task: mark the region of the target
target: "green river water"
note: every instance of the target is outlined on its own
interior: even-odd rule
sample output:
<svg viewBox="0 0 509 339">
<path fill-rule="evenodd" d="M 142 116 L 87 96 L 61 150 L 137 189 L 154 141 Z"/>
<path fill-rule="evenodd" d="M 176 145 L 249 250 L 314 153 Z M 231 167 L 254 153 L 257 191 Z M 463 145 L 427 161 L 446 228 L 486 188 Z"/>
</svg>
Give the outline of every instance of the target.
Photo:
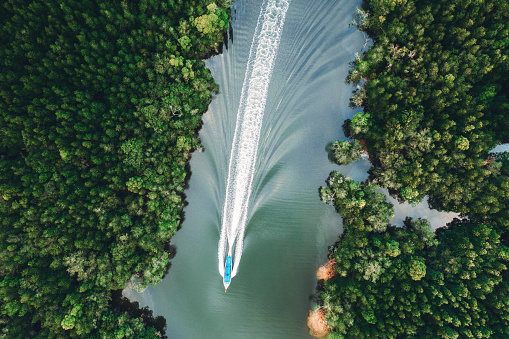
<svg viewBox="0 0 509 339">
<path fill-rule="evenodd" d="M 204 124 L 200 134 L 203 150 L 193 154 L 190 166 L 192 173 L 186 194 L 188 203 L 182 227 L 170 242 L 177 250 L 169 272 L 158 286 L 151 286 L 142 293 L 127 289 L 123 294 L 166 318 L 168 338 L 309 338 L 306 320 L 316 285 L 315 271 L 326 260 L 328 246 L 332 245 L 342 231 L 341 219 L 332 208 L 319 200 L 318 190 L 331 171 L 339 168 L 328 160 L 325 148 L 330 141 L 344 138 L 341 127 L 343 121 L 356 113 L 348 105 L 353 88 L 345 84 L 344 80 L 355 52 L 361 52 L 365 39 L 362 33 L 348 26 L 360 1 L 322 0 L 293 0 L 288 10 L 269 88 L 256 160 L 256 166 L 245 234 L 243 254 L 237 274 L 225 294 L 218 268 L 218 246 L 230 155 L 240 97 L 251 44 L 263 0 L 237 1 L 232 8 L 233 36 L 222 54 L 208 60 L 207 64 L 220 87 L 220 94 L 216 95 L 203 119 Z M 343 172 L 357 180 L 365 179 L 369 164 L 366 159 L 343 168 Z M 404 214 L 409 208 L 403 207 Z"/>
</svg>

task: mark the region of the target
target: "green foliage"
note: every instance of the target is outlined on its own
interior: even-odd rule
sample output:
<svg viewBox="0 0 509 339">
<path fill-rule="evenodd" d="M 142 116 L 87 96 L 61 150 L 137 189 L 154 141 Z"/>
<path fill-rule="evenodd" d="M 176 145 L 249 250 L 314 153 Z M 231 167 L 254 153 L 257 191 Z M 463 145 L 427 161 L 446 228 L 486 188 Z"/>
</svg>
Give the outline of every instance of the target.
<svg viewBox="0 0 509 339">
<path fill-rule="evenodd" d="M 322 187 L 320 190 L 321 200 L 335 206 L 336 210 L 345 218 L 346 222 L 345 227 L 354 230 L 383 232 L 389 224 L 389 217 L 392 217 L 394 213 L 392 204 L 386 201 L 385 196 L 381 193 L 374 191 L 379 187 L 371 183 L 365 184 L 360 184 L 347 177 L 337 171 L 331 173 L 327 181 L 328 187 Z M 365 220 L 366 222 L 358 222 L 358 220 Z M 355 222 L 350 223 L 351 220 Z"/>
<path fill-rule="evenodd" d="M 462 136 L 460 136 L 456 139 L 455 144 L 456 148 L 462 151 L 468 150 L 469 146 L 469 142 L 468 139 Z"/>
<path fill-rule="evenodd" d="M 205 35 L 189 22 L 212 11 L 224 23 L 227 8 L 208 1 L 139 1 L 105 2 L 68 0 L 56 2 L 36 0 L 29 3 L 7 1 L 0 5 L 1 22 L 0 27 L 0 167 L 0 312 L 3 335 L 10 338 L 111 338 L 155 338 L 155 332 L 140 319 L 133 319 L 111 308 L 110 290 L 123 288 L 128 280 L 135 279 L 143 286 L 160 280 L 169 263 L 165 247 L 180 223 L 184 203 L 183 192 L 188 174 L 185 169 L 192 151 L 198 147 L 197 132 L 201 125 L 201 115 L 206 109 L 217 86 L 201 59 L 217 50 L 227 25 L 216 22 L 215 31 Z"/>
<path fill-rule="evenodd" d="M 363 152 L 363 146 L 361 142 L 357 140 L 349 141 L 341 141 L 337 140 L 332 143 L 330 148 L 335 160 L 337 164 L 342 165 L 346 165 L 350 163 L 359 159 Z"/>
<path fill-rule="evenodd" d="M 347 338 L 400 338 L 404 337 L 435 338 L 463 337 L 500 338 L 509 335 L 509 300 L 507 296 L 507 280 L 509 260 L 509 248 L 501 242 L 498 234 L 488 225 L 467 220 L 456 220 L 438 232 L 437 237 L 429 230 L 430 226 L 426 220 L 406 218 L 404 228 L 388 226 L 382 231 L 375 230 L 370 225 L 374 218 L 381 218 L 375 206 L 389 206 L 384 198 L 378 201 L 378 193 L 367 188 L 371 184 L 360 184 L 343 179 L 348 185 L 343 184 L 336 174 L 333 186 L 343 187 L 329 192 L 347 191 L 345 195 L 335 197 L 334 205 L 342 216 L 345 232 L 331 250 L 331 256 L 335 262 L 336 276 L 324 283 L 324 287 L 320 294 L 321 307 L 326 313 L 326 321 L 334 336 L 343 336 Z M 360 191 L 367 204 L 361 209 L 357 203 Z"/>
<path fill-rule="evenodd" d="M 220 9 L 213 3 L 212 3 L 207 6 L 208 13 L 200 16 L 194 19 L 194 24 L 198 30 L 204 34 L 210 34 L 216 31 L 221 31 L 228 26 L 228 17 L 225 12 Z"/>
<path fill-rule="evenodd" d="M 428 194 L 430 205 L 439 209 L 460 212 L 463 216 L 432 234 L 427 221 L 406 219 L 403 228 L 390 227 L 388 220 L 391 209 L 383 196 L 379 198 L 371 182 L 357 183 L 336 172 L 329 177 L 328 186 L 320 190 L 322 200 L 334 205 L 343 218 L 344 233 L 329 253 L 335 264 L 336 276 L 325 282 L 319 296 L 332 337 L 361 338 L 509 338 L 509 272 L 508 226 L 509 158 L 507 153 L 488 154 L 499 142 L 508 142 L 507 114 L 509 110 L 508 90 L 509 60 L 509 4 L 505 1 L 391 1 L 366 1 L 364 8 L 356 14 L 354 22 L 372 38 L 374 43 L 361 57 L 357 55 L 347 81 L 358 85 L 351 104 L 363 107 L 363 112 L 343 124 L 347 137 L 365 140 L 373 163 L 370 180 L 385 186 L 402 200 L 417 202 Z"/>
<path fill-rule="evenodd" d="M 130 317 L 128 313 L 115 314 L 114 312 L 109 311 L 102 314 L 101 323 L 94 337 L 98 339 L 107 339 L 111 338 L 120 339 L 152 339 L 161 338 L 164 336 L 153 327 L 148 327 L 144 322 L 144 318 L 140 317 Z"/>
<path fill-rule="evenodd" d="M 508 180 L 489 169 L 488 152 L 499 143 L 508 141 L 507 115 L 509 111 L 508 83 L 509 73 L 509 3 L 497 0 L 483 1 L 438 0 L 432 3 L 418 0 L 402 1 L 366 1 L 364 9 L 357 12 L 355 23 L 374 40 L 367 52 L 355 58 L 347 81 L 358 86 L 351 103 L 365 109 L 351 120 L 350 137 L 365 140 L 373 162 L 372 175 L 384 186 L 397 193 L 402 200 L 418 202 L 426 195 L 430 195 L 433 206 L 439 209 L 455 210 L 467 214 L 477 213 L 475 203 L 477 194 L 463 188 L 465 181 L 480 183 Z M 498 195 L 482 190 L 495 203 L 483 204 L 494 216 L 497 227 L 507 228 L 509 223 L 499 212 L 503 203 Z"/>
<path fill-rule="evenodd" d="M 369 127 L 371 124 L 370 117 L 370 113 L 365 113 L 359 112 L 354 115 L 354 116 L 351 121 L 350 126 L 350 132 L 354 135 L 361 135 L 366 132 L 368 131 Z"/>
<path fill-rule="evenodd" d="M 426 274 L 426 267 L 425 263 L 419 260 L 412 260 L 410 263 L 409 272 L 408 272 L 410 276 L 413 280 L 421 280 Z"/>
</svg>

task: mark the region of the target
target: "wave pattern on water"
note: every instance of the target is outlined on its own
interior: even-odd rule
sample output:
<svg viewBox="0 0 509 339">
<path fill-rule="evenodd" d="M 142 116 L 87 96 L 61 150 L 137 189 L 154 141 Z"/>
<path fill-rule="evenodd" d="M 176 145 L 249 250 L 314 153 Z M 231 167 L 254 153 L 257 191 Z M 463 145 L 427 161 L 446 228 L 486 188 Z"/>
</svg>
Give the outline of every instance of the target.
<svg viewBox="0 0 509 339">
<path fill-rule="evenodd" d="M 242 254 L 243 241 L 254 174 L 261 129 L 269 85 L 280 41 L 286 13 L 290 4 L 291 0 L 267 0 L 262 7 L 257 24 L 251 47 L 241 94 L 230 160 L 226 190 L 226 195 L 223 210 L 221 232 L 218 249 L 218 262 L 219 272 L 224 278 L 225 270 L 224 264 L 226 252 L 230 255 L 234 254 L 234 260 L 231 277 L 236 275 Z"/>
</svg>

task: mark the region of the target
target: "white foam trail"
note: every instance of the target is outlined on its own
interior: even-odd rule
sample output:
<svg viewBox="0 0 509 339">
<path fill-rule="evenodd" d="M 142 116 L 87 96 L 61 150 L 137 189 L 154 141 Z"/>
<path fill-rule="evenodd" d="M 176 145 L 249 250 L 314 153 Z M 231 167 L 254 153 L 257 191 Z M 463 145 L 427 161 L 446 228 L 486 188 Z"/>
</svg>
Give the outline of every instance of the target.
<svg viewBox="0 0 509 339">
<path fill-rule="evenodd" d="M 234 260 L 231 277 L 236 275 L 242 254 L 244 233 L 246 225 L 249 200 L 251 193 L 260 134 L 268 89 L 283 28 L 285 16 L 291 0 L 265 0 L 259 16 L 251 47 L 241 95 L 230 159 L 225 201 L 223 211 L 221 232 L 218 249 L 219 273 L 224 277 L 224 267 L 226 252 L 230 255 L 234 254 Z M 236 241 L 235 251 L 232 250 Z"/>
</svg>

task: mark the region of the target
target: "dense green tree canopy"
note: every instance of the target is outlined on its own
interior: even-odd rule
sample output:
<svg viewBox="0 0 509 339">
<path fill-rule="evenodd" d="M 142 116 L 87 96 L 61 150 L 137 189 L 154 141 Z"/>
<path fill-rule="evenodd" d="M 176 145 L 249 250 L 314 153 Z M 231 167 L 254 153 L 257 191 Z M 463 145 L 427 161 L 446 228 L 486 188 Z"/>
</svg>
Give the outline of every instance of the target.
<svg viewBox="0 0 509 339">
<path fill-rule="evenodd" d="M 25 337 L 29 331 L 37 338 L 104 336 L 102 330 L 119 326 L 117 338 L 130 337 L 143 332 L 138 320 L 131 320 L 110 310 L 110 290 L 123 288 L 128 280 L 135 278 L 141 286 L 158 282 L 167 268 L 168 258 L 165 247 L 179 225 L 184 204 L 183 190 L 187 176 L 186 165 L 193 150 L 198 146 L 197 131 L 216 85 L 201 59 L 219 50 L 228 24 L 227 5 L 208 0 L 126 1 L 63 0 L 59 1 L 12 1 L 4 1 L 0 8 L 0 309 L 3 332 L 7 337 Z"/>
<path fill-rule="evenodd" d="M 465 182 L 501 187 L 508 193 L 509 178 L 501 172 L 488 152 L 499 143 L 509 142 L 509 125 L 506 120 L 509 112 L 509 2 L 496 0 L 470 1 L 441 0 L 432 2 L 417 0 L 398 1 L 367 1 L 357 16 L 358 27 L 367 32 L 374 42 L 367 52 L 357 57 L 347 80 L 359 86 L 351 102 L 365 109 L 352 119 L 349 130 L 353 137 L 366 140 L 374 165 L 372 173 L 377 180 L 404 200 L 418 202 L 426 195 L 430 195 L 433 206 L 440 209 L 455 210 L 465 213 L 478 213 L 470 189 L 465 187 Z M 497 213 L 508 209 L 498 193 L 492 194 L 485 190 L 485 195 L 489 201 L 482 203 L 485 209 L 498 217 L 497 224 L 509 225 L 506 216 Z"/>
<path fill-rule="evenodd" d="M 497 144 L 509 142 L 509 126 L 506 121 L 509 110 L 509 2 L 496 0 L 464 1 L 383 0 L 366 2 L 355 18 L 358 27 L 373 39 L 373 44 L 365 54 L 356 57 L 346 81 L 357 85 L 351 103 L 364 109 L 343 125 L 346 136 L 365 141 L 372 163 L 369 180 L 359 184 L 335 171 L 320 191 L 322 200 L 334 206 L 343 218 L 344 233 L 330 251 L 330 262 L 334 263 L 334 277 L 324 282 L 318 298 L 331 338 L 509 338 L 509 153 L 489 153 Z M 375 191 L 375 182 L 387 188 L 401 200 L 416 202 L 428 194 L 430 206 L 443 210 L 460 212 L 462 216 L 432 234 L 427 220 L 406 219 L 403 229 L 388 225 L 392 208 L 383 195 Z M 333 143 L 332 154 L 338 164 L 344 164 L 355 159 L 354 145 L 344 141 Z"/>
<path fill-rule="evenodd" d="M 326 313 L 326 322 L 331 331 L 330 338 L 503 338 L 509 336 L 509 309 L 508 282 L 509 250 L 491 226 L 468 220 L 455 220 L 436 234 L 429 231 L 430 225 L 426 220 L 413 220 L 407 217 L 404 228 L 389 226 L 388 217 L 393 213 L 392 207 L 381 193 L 377 193 L 373 184 L 359 184 L 335 171 L 328 180 L 328 187 L 321 189 L 323 199 L 333 204 L 342 216 L 345 232 L 331 250 L 331 257 L 335 263 L 335 276 L 324 283 L 323 289 L 320 293 L 321 307 Z M 330 200 L 331 193 L 335 197 Z"/>
</svg>

